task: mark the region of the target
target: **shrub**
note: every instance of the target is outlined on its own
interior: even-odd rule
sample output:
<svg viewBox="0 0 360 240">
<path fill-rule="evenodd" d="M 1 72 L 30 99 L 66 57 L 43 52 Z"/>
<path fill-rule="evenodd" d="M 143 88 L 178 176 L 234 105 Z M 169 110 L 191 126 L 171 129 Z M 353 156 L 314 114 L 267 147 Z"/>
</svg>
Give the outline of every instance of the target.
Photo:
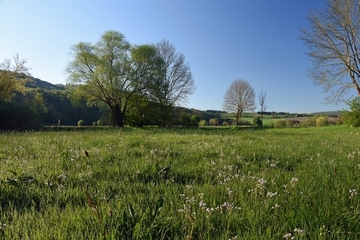
<svg viewBox="0 0 360 240">
<path fill-rule="evenodd" d="M 274 127 L 286 127 L 286 120 L 276 120 L 274 123 Z"/>
<path fill-rule="evenodd" d="M 102 121 L 100 120 L 98 120 L 97 123 L 98 126 L 101 126 L 102 125 Z"/>
<path fill-rule="evenodd" d="M 262 126 L 262 121 L 260 117 L 261 116 L 255 116 L 253 120 L 253 123 L 258 126 Z"/>
<path fill-rule="evenodd" d="M 246 120 L 239 119 L 238 125 L 250 125 L 250 122 Z M 236 121 L 235 124 L 236 126 Z"/>
<path fill-rule="evenodd" d="M 98 124 L 95 122 L 93 122 L 92 125 L 95 126 Z"/>
<path fill-rule="evenodd" d="M 317 118 L 316 121 L 316 126 L 328 126 L 329 124 L 329 120 L 327 116 L 321 116 Z"/>
<path fill-rule="evenodd" d="M 200 120 L 201 120 L 199 116 L 195 115 L 193 115 L 190 120 L 191 127 L 192 126 L 196 127 L 200 125 L 199 124 Z"/>
<path fill-rule="evenodd" d="M 339 125 L 343 124 L 342 118 L 341 117 L 337 117 L 339 118 L 336 118 L 332 120 L 331 120 L 328 122 L 332 125 Z"/>
<path fill-rule="evenodd" d="M 179 120 L 180 124 L 185 127 L 190 126 L 191 124 L 191 119 L 190 115 L 184 112 L 183 111 L 180 115 Z"/>
<path fill-rule="evenodd" d="M 267 124 L 265 125 L 268 127 L 274 127 L 274 122 L 272 122 L 274 121 L 270 122 Z"/>
<path fill-rule="evenodd" d="M 207 126 L 208 124 L 206 120 L 200 120 L 199 125 L 200 126 Z"/>
<path fill-rule="evenodd" d="M 307 127 L 308 125 L 307 126 L 307 121 L 306 120 L 302 120 L 301 122 L 300 120 L 299 126 L 302 127 Z"/>
<path fill-rule="evenodd" d="M 360 126 L 360 97 L 355 97 L 355 98 L 345 101 L 346 104 L 350 107 L 350 111 L 346 110 L 345 110 L 341 112 L 342 116 L 342 119 L 344 123 L 350 126 L 354 126 L 355 127 Z"/>
<path fill-rule="evenodd" d="M 286 126 L 289 127 L 293 127 L 297 122 L 297 121 L 289 119 L 288 119 L 284 122 L 286 122 Z"/>
<path fill-rule="evenodd" d="M 79 126 L 83 126 L 84 122 L 83 120 L 79 120 L 77 124 Z"/>
<path fill-rule="evenodd" d="M 209 120 L 209 124 L 212 126 L 215 126 L 219 124 L 219 119 L 217 118 L 212 118 Z"/>
<path fill-rule="evenodd" d="M 305 127 L 312 126 L 316 126 L 316 121 L 317 117 L 311 117 L 306 120 L 300 122 L 300 126 Z"/>
<path fill-rule="evenodd" d="M 229 126 L 229 123 L 225 121 L 221 124 L 224 126 Z"/>
</svg>

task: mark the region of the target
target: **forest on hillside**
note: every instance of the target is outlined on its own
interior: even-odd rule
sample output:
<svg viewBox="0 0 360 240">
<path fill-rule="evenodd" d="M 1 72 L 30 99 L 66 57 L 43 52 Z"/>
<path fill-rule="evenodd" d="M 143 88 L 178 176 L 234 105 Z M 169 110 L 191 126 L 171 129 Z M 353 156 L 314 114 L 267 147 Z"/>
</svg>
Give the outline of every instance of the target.
<svg viewBox="0 0 360 240">
<path fill-rule="evenodd" d="M 21 91 L 15 91 L 11 101 L 7 101 L 1 100 L 0 109 L 0 129 L 32 128 L 44 126 L 76 126 L 80 120 L 83 120 L 83 125 L 110 125 L 110 118 L 108 110 L 99 106 L 90 106 L 86 105 L 86 101 L 79 100 L 72 97 L 71 92 L 66 85 L 59 84 L 55 85 L 37 78 L 29 77 L 25 78 L 19 78 L 18 81 L 26 81 L 25 88 Z M 134 126 L 157 125 L 156 120 L 157 119 L 155 107 L 151 107 L 151 103 L 145 103 L 139 104 L 139 99 L 133 98 L 133 102 L 130 102 L 128 114 L 126 118 L 126 124 Z M 191 117 L 198 116 L 197 120 L 204 120 L 207 122 L 213 118 L 223 119 L 222 114 L 225 112 L 213 110 L 203 111 L 179 107 L 175 107 L 171 113 L 171 125 L 177 125 L 186 126 L 195 125 L 191 121 Z"/>
<path fill-rule="evenodd" d="M 38 128 L 44 126 L 77 126 L 79 121 L 82 120 L 82 124 L 87 126 L 100 125 L 111 125 L 110 114 L 107 109 L 100 106 L 88 106 L 85 101 L 74 99 L 68 86 L 60 84 L 54 84 L 32 77 L 25 78 L 19 78 L 19 81 L 26 81 L 24 90 L 15 92 L 11 101 L 7 101 L 1 100 L 0 109 L 0 129 Z M 219 110 L 199 110 L 191 108 L 179 107 L 175 107 L 169 114 L 170 119 L 168 126 L 191 126 L 196 127 L 200 125 L 204 126 L 209 125 L 232 125 L 234 121 L 232 114 Z M 133 98 L 129 105 L 128 113 L 125 119 L 127 125 L 136 127 L 149 126 L 161 126 L 159 119 L 161 116 L 161 108 L 157 108 L 156 103 L 143 102 L 136 98 Z M 267 117 L 278 118 L 309 116 L 308 114 L 302 114 L 282 112 L 258 112 L 256 113 L 244 113 L 243 117 L 250 118 L 262 114 Z M 239 123 L 244 125 L 253 124 L 251 122 L 244 120 Z"/>
</svg>

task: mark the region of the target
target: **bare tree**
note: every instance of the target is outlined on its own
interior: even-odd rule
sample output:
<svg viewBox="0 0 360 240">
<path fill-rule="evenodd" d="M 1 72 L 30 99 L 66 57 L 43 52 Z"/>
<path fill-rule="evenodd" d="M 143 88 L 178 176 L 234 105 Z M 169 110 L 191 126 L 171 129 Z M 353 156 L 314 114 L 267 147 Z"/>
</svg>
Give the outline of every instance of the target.
<svg viewBox="0 0 360 240">
<path fill-rule="evenodd" d="M 347 92 L 353 87 L 360 96 L 359 77 L 360 79 L 360 41 L 359 37 L 360 31 L 360 8 L 358 0 L 328 0 L 326 9 L 322 12 L 318 11 L 317 12 L 311 11 L 308 18 L 310 22 L 310 26 L 309 30 L 301 29 L 302 34 L 301 38 L 309 49 L 308 55 L 313 62 L 314 67 L 309 70 L 309 74 L 315 84 L 323 87 L 324 91 L 331 93 L 326 98 L 328 103 L 336 102 L 340 101 Z"/>
<path fill-rule="evenodd" d="M 156 45 L 157 49 L 161 58 L 165 61 L 164 68 L 166 73 L 163 79 L 160 79 L 159 83 L 160 87 L 154 88 L 158 91 L 152 93 L 161 104 L 174 106 L 174 105 L 186 102 L 188 95 L 190 95 L 194 92 L 195 88 L 194 80 L 189 66 L 185 61 L 184 55 L 180 53 L 176 53 L 176 47 L 167 40 L 163 40 Z"/>
<path fill-rule="evenodd" d="M 27 79 L 30 74 L 28 71 L 29 70 L 25 65 L 27 61 L 24 59 L 19 59 L 19 55 L 17 54 L 13 57 L 14 65 L 10 59 L 5 59 L 3 63 L 0 64 L 0 100 L 10 101 L 13 97 L 14 91 L 24 92 L 24 85 Z M 23 81 L 19 81 L 20 77 Z"/>
<path fill-rule="evenodd" d="M 228 112 L 236 114 L 236 125 L 238 125 L 242 112 L 247 111 L 254 111 L 256 107 L 255 100 L 255 92 L 251 86 L 246 80 L 236 79 L 231 85 L 226 92 L 224 96 L 223 109 Z"/>
<path fill-rule="evenodd" d="M 266 101 L 267 95 L 266 91 L 261 90 L 260 94 L 258 96 L 258 101 L 260 106 L 261 118 L 263 118 L 263 114 L 267 109 L 268 107 Z"/>
</svg>

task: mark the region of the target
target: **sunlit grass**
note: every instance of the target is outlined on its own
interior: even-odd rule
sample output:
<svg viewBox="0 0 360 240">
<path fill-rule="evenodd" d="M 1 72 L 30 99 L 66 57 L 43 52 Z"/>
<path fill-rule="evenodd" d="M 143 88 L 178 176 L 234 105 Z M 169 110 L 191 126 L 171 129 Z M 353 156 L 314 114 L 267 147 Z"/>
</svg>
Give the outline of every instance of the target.
<svg viewBox="0 0 360 240">
<path fill-rule="evenodd" d="M 333 126 L 324 128 L 252 129 L 220 128 L 190 129 L 164 129 L 156 128 L 134 129 L 110 129 L 91 131 L 3 133 L 0 139 L 0 192 L 0 237 L 17 239 L 278 239 L 294 237 L 298 239 L 355 239 L 360 237 L 358 182 L 360 172 L 359 129 Z"/>
</svg>

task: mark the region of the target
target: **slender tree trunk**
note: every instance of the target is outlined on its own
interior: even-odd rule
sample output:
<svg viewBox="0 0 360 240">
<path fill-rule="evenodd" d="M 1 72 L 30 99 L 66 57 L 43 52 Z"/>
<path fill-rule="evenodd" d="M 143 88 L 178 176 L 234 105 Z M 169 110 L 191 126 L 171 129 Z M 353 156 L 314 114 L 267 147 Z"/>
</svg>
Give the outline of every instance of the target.
<svg viewBox="0 0 360 240">
<path fill-rule="evenodd" d="M 238 110 L 236 116 L 236 126 L 240 125 L 239 124 L 239 119 L 241 116 L 242 111 Z"/>
</svg>

